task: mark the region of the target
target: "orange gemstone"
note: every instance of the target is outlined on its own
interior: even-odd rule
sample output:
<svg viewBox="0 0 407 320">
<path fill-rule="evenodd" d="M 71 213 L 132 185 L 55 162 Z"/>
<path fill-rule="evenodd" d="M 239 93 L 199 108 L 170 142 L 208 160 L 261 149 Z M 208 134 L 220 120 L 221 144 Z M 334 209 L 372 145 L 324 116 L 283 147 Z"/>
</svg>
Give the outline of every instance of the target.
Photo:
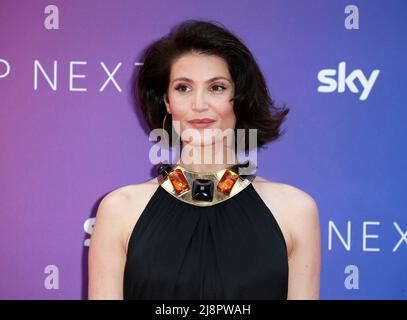
<svg viewBox="0 0 407 320">
<path fill-rule="evenodd" d="M 227 195 L 229 195 L 232 189 L 238 178 L 238 175 L 232 171 L 228 169 L 227 169 L 223 175 L 217 186 L 217 190 Z"/>
<path fill-rule="evenodd" d="M 180 169 L 175 169 L 175 170 L 169 173 L 168 176 L 177 194 L 179 194 L 185 191 L 189 190 L 189 185 L 184 175 Z"/>
</svg>

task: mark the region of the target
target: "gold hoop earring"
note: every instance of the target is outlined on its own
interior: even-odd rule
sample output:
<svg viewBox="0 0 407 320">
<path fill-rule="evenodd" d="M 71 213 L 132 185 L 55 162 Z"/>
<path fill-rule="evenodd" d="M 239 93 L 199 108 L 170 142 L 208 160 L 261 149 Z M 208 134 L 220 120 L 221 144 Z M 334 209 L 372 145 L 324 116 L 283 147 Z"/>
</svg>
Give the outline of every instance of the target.
<svg viewBox="0 0 407 320">
<path fill-rule="evenodd" d="M 165 131 L 166 133 L 165 127 L 165 123 L 167 116 L 171 113 L 167 112 L 163 119 L 163 123 L 162 127 L 163 131 L 163 135 L 164 139 L 168 145 L 169 147 L 169 142 L 166 138 Z"/>
</svg>

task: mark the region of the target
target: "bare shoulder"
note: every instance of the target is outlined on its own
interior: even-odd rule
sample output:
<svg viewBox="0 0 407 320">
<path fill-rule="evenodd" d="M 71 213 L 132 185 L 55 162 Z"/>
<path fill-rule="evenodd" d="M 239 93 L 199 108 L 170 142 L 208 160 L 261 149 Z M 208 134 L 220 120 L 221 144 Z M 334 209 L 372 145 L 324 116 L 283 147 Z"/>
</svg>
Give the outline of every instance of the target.
<svg viewBox="0 0 407 320">
<path fill-rule="evenodd" d="M 110 222 L 111 232 L 115 232 L 119 233 L 123 247 L 127 250 L 127 245 L 130 234 L 135 225 L 151 197 L 158 188 L 159 184 L 156 178 L 154 178 L 141 183 L 127 185 L 115 189 L 106 194 L 100 202 L 96 218 L 96 224 L 98 220 L 106 220 Z"/>
<path fill-rule="evenodd" d="M 117 188 L 111 191 L 104 196 L 100 202 L 97 214 L 97 218 L 100 216 L 112 216 L 118 219 L 125 219 L 132 215 L 132 213 L 145 204 L 146 204 L 158 186 L 158 183 L 155 178 L 141 183 L 128 185 Z"/>
<path fill-rule="evenodd" d="M 300 212 L 307 212 L 312 214 L 317 206 L 316 202 L 312 196 L 303 190 L 295 186 L 280 182 L 274 182 L 257 175 L 253 183 L 257 189 L 261 190 L 266 200 L 272 199 L 279 200 L 281 205 L 283 205 L 296 210 L 292 210 L 298 213 L 298 209 L 305 209 Z"/>
<path fill-rule="evenodd" d="M 114 214 L 118 214 L 123 213 L 127 215 L 129 214 L 129 209 L 134 209 L 137 207 L 146 203 L 159 186 L 157 179 L 154 178 L 141 183 L 133 184 L 120 187 L 113 190 L 108 193 L 104 197 L 101 202 L 105 206 L 114 208 Z"/>
<path fill-rule="evenodd" d="M 257 192 L 268 207 L 277 221 L 286 241 L 287 250 L 289 254 L 292 252 L 296 238 L 298 240 L 298 234 L 304 231 L 304 227 L 307 225 L 315 226 L 318 222 L 318 208 L 316 202 L 312 196 L 303 190 L 295 186 L 280 182 L 275 182 L 256 175 L 253 185 Z"/>
<path fill-rule="evenodd" d="M 148 196 L 151 191 L 158 187 L 158 183 L 156 178 L 154 178 L 144 182 L 136 184 L 132 184 L 120 187 L 113 190 L 106 194 L 102 200 L 102 202 L 114 205 L 126 206 L 127 205 L 133 204 L 138 201 L 143 201 L 145 196 Z"/>
</svg>

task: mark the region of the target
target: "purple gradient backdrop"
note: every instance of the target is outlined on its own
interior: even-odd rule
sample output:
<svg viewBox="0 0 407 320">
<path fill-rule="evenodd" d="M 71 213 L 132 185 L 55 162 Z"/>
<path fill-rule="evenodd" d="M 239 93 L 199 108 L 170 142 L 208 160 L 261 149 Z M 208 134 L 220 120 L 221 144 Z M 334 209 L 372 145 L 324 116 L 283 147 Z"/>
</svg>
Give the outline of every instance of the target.
<svg viewBox="0 0 407 320">
<path fill-rule="evenodd" d="M 406 56 L 407 1 L 351 1 L 360 8 L 360 30 L 345 30 L 344 25 L 346 1 L 282 1 L 206 1 L 201 3 L 188 1 L 52 1 L 59 8 L 60 30 L 46 30 L 43 25 L 47 1 L 2 1 L 0 5 L 0 57 L 11 64 L 9 77 L 0 78 L 0 257 L 0 299 L 86 299 L 87 248 L 83 244 L 88 237 L 83 228 L 84 220 L 95 216 L 98 203 L 105 194 L 123 185 L 139 183 L 151 178 L 150 172 L 148 131 L 131 100 L 131 80 L 139 54 L 146 45 L 168 32 L 173 25 L 188 18 L 219 20 L 243 40 L 253 53 L 266 77 L 271 94 L 278 104 L 286 103 L 291 109 L 283 138 L 260 152 L 258 174 L 269 179 L 294 185 L 313 196 L 319 207 L 322 233 L 323 259 L 320 298 L 327 299 L 407 299 L 406 258 L 407 243 L 402 243 L 396 252 L 391 251 L 400 238 L 392 222 L 397 222 L 403 231 L 407 228 L 405 187 L 407 155 L 406 148 Z M 346 61 L 348 70 L 360 69 L 367 75 L 379 68 L 380 74 L 367 100 L 361 101 L 351 92 L 318 93 L 318 73 L 321 69 L 337 68 L 340 61 Z M 334 235 L 332 250 L 328 250 L 328 223 L 331 219 L 345 235 L 347 220 L 352 222 L 352 249 L 347 252 Z M 54 60 L 58 60 L 58 90 L 52 91 L 44 77 L 39 75 L 38 90 L 34 90 L 34 60 L 38 60 L 50 75 Z M 379 221 L 381 225 L 369 227 L 369 232 L 379 234 L 379 239 L 368 239 L 369 247 L 380 247 L 380 252 L 362 251 L 362 221 Z M 88 88 L 86 92 L 69 92 L 69 61 L 87 61 L 86 65 L 75 66 L 75 72 L 85 74 L 86 78 L 74 80 L 75 86 Z M 44 267 L 55 264 L 59 269 L 59 290 L 44 289 Z M 360 285 L 359 290 L 346 290 L 344 268 L 351 264 L 359 267 Z M 123 62 L 115 76 L 122 93 L 110 82 L 102 93 L 98 91 L 108 76 L 100 65 L 102 60 L 111 72 L 118 63 Z M 4 73 L 4 65 L 0 63 L 0 74 Z"/>
</svg>

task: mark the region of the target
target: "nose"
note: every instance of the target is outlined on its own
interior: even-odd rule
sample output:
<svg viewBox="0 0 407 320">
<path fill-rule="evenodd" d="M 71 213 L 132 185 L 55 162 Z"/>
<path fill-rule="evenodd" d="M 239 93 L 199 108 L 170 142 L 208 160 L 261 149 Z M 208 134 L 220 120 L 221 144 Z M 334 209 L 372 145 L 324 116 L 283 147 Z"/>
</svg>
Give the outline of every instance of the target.
<svg viewBox="0 0 407 320">
<path fill-rule="evenodd" d="M 192 110 L 199 111 L 204 111 L 208 109 L 208 106 L 206 102 L 206 98 L 204 93 L 203 90 L 197 90 L 195 95 L 194 96 L 193 101 Z"/>
</svg>

